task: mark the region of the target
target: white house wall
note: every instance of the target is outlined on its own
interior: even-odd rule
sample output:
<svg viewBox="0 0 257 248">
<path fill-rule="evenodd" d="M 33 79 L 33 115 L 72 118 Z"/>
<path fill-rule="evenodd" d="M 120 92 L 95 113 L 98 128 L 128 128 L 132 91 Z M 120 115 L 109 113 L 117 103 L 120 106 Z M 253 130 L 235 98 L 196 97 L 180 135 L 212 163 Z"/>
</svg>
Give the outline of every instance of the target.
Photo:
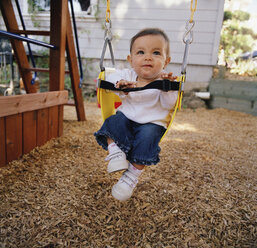
<svg viewBox="0 0 257 248">
<path fill-rule="evenodd" d="M 183 35 L 185 32 L 185 27 L 186 23 L 190 18 L 191 11 L 190 10 L 191 0 L 111 0 L 111 12 L 112 28 L 114 36 L 113 45 L 118 66 L 124 67 L 124 62 L 129 52 L 129 43 L 132 36 L 138 31 L 143 28 L 150 27 L 157 27 L 165 30 L 170 39 L 171 55 L 172 61 L 168 69 L 179 75 L 184 51 Z M 224 0 L 198 0 L 197 5 L 197 9 L 194 15 L 195 24 L 194 29 L 194 42 L 190 45 L 189 52 L 187 74 L 187 81 L 192 82 L 199 82 L 207 83 L 212 75 L 212 70 L 217 61 L 219 43 L 220 39 L 220 32 L 223 20 L 224 4 Z M 82 44 L 84 50 L 85 47 L 85 56 L 95 58 L 101 53 L 103 41 L 103 32 L 102 27 L 98 29 L 97 23 L 88 25 L 90 40 L 90 42 L 86 41 L 87 37 Z M 104 18 L 106 8 L 105 1 L 100 1 L 100 16 Z M 104 19 L 101 19 L 100 23 L 104 23 Z M 107 59 L 110 55 L 107 53 Z"/>
<path fill-rule="evenodd" d="M 133 0 L 129 1 L 125 0 L 111 0 L 111 17 L 113 25 L 113 33 L 118 36 L 119 42 L 115 43 L 116 56 L 119 60 L 124 58 L 124 53 L 127 54 L 129 46 L 129 41 L 132 35 L 133 35 L 139 30 L 146 27 L 158 27 L 166 31 L 171 40 L 171 52 L 174 63 L 181 63 L 184 49 L 182 39 L 185 29 L 186 21 L 190 19 L 190 0 L 180 0 L 182 1 L 174 0 L 162 0 Z M 199 0 L 194 17 L 196 23 L 194 29 L 194 41 L 190 47 L 189 64 L 196 64 L 213 65 L 213 57 L 218 55 L 214 53 L 213 49 L 215 42 L 219 42 L 219 30 L 215 30 L 218 23 L 221 28 L 221 21 L 217 20 L 219 7 L 223 1 L 211 0 Z M 105 8 L 101 7 L 101 12 L 105 12 Z M 93 47 L 98 46 L 98 42 L 95 42 Z M 97 36 L 94 37 L 98 40 Z"/>
<path fill-rule="evenodd" d="M 151 27 L 157 27 L 162 29 L 166 32 L 170 39 L 171 55 L 172 61 L 167 70 L 172 70 L 174 73 L 179 74 L 184 52 L 184 44 L 182 40 L 185 29 L 185 24 L 190 18 L 190 8 L 191 0 L 111 0 L 111 14 L 113 38 L 113 46 L 118 68 L 128 65 L 125 61 L 129 51 L 129 45 L 131 37 L 142 28 Z M 223 17 L 224 0 L 197 0 L 197 9 L 194 15 L 195 25 L 193 30 L 194 34 L 193 42 L 190 46 L 189 51 L 187 77 L 187 82 L 208 82 L 212 74 L 212 68 L 216 64 L 220 37 L 220 33 Z M 79 37 L 80 50 L 82 57 L 95 59 L 99 59 L 102 49 L 103 43 L 106 1 L 102 0 L 98 0 L 99 4 L 99 10 L 97 18 L 76 14 L 77 25 Z M 40 21 L 40 29 L 45 30 L 49 30 L 49 18 L 46 14 L 37 17 L 37 21 Z M 27 24 L 27 29 L 32 29 L 33 24 Z M 110 58 L 108 51 L 105 58 Z M 27 0 L 19 0 L 21 2 Z M 28 15 L 26 20 L 28 23 Z"/>
</svg>

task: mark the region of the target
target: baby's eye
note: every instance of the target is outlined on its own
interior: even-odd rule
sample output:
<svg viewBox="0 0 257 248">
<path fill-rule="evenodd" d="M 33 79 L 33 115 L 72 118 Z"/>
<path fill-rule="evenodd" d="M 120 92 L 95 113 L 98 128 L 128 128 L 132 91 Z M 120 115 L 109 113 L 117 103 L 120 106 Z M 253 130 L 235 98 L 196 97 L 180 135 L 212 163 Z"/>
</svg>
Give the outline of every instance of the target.
<svg viewBox="0 0 257 248">
<path fill-rule="evenodd" d="M 144 51 L 140 50 L 136 52 L 138 53 L 136 54 L 144 54 Z"/>
<path fill-rule="evenodd" d="M 162 54 L 158 51 L 154 51 L 153 54 L 156 55 L 160 55 Z"/>
</svg>

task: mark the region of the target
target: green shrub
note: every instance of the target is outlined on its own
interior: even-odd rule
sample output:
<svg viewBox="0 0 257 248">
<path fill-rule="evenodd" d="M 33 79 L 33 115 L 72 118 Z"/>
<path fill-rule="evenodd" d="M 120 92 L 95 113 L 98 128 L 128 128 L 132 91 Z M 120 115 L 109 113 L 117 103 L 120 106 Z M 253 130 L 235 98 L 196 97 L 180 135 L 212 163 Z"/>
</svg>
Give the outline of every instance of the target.
<svg viewBox="0 0 257 248">
<path fill-rule="evenodd" d="M 235 73 L 244 76 L 257 76 L 257 62 L 251 61 L 250 60 L 248 61 L 239 60 L 237 64 L 230 70 L 231 73 Z"/>
</svg>

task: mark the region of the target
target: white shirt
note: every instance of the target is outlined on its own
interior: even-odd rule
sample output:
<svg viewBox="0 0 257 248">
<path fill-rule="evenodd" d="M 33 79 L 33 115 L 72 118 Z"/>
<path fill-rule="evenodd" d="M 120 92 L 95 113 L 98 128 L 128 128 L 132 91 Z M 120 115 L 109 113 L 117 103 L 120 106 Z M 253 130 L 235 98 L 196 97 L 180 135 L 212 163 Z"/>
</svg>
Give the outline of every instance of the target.
<svg viewBox="0 0 257 248">
<path fill-rule="evenodd" d="M 121 111 L 127 118 L 131 120 L 141 124 L 148 123 L 152 123 L 163 126 L 167 128 L 171 118 L 171 111 L 175 104 L 177 99 L 178 91 L 169 91 L 167 92 L 156 89 L 141 90 L 143 91 L 129 92 L 127 95 L 119 91 L 113 93 L 117 94 L 121 98 L 122 104 L 117 110 Z M 133 69 L 125 69 L 121 70 L 117 70 L 113 73 L 106 76 L 106 80 L 115 84 L 122 79 L 125 80 L 135 82 L 137 81 L 137 75 Z"/>
</svg>

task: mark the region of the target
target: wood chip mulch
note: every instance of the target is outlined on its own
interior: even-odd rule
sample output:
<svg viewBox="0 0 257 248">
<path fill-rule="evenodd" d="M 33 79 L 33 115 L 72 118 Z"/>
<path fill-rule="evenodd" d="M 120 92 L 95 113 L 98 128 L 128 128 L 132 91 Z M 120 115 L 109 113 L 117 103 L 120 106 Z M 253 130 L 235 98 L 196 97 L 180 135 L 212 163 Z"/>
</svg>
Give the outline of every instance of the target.
<svg viewBox="0 0 257 248">
<path fill-rule="evenodd" d="M 178 112 L 171 130 L 161 145 L 161 162 L 156 166 L 147 167 L 131 199 L 126 202 L 118 202 L 111 195 L 111 188 L 121 174 L 108 175 L 106 171 L 105 152 L 96 143 L 93 134 L 101 125 L 100 111 L 94 103 L 86 102 L 87 122 L 76 122 L 75 107 L 65 107 L 64 136 L 54 140 L 0 169 L 0 247 L 28 248 L 77 247 L 141 247 L 145 248 L 162 247 L 197 247 L 209 248 L 224 247 L 252 248 L 257 246 L 256 218 L 257 208 L 256 193 L 257 171 L 257 117 L 238 112 L 221 109 L 209 110 L 203 108 L 194 110 L 186 109 Z"/>
</svg>

